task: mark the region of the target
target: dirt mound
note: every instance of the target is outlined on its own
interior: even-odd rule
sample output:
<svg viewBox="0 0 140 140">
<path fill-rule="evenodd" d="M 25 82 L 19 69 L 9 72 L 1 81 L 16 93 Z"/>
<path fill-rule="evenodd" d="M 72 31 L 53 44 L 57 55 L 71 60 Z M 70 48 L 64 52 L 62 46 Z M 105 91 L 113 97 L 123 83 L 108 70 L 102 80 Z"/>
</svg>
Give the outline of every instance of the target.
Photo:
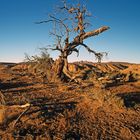
<svg viewBox="0 0 140 140">
<path fill-rule="evenodd" d="M 117 62 L 103 63 L 99 63 L 85 62 L 76 62 L 72 64 L 70 64 L 70 67 L 71 71 L 75 71 L 81 68 L 88 67 L 93 69 L 102 71 L 103 72 L 107 72 L 118 71 L 126 69 L 130 66 L 134 64 L 126 63 Z"/>
</svg>

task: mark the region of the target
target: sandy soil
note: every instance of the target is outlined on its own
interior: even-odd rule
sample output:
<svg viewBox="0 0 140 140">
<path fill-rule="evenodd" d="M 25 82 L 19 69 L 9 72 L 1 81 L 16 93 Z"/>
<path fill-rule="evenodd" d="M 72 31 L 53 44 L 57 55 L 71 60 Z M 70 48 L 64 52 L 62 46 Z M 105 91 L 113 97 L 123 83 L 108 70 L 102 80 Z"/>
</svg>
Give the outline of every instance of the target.
<svg viewBox="0 0 140 140">
<path fill-rule="evenodd" d="M 132 82 L 126 82 L 116 85 L 111 86 L 107 88 L 102 88 L 93 84 L 86 84 L 78 85 L 72 82 L 70 83 L 43 83 L 41 79 L 29 73 L 25 66 L 21 65 L 16 65 L 0 64 L 0 89 L 5 98 L 6 106 L 0 106 L 0 114 L 4 114 L 4 118 L 0 118 L 5 121 L 0 125 L 0 139 L 5 140 L 20 140 L 24 139 L 29 140 L 139 140 L 140 138 L 140 80 Z M 115 65 L 110 63 L 101 65 L 94 64 L 94 67 L 104 71 L 110 71 L 115 69 L 121 73 L 128 73 L 131 71 L 139 75 L 140 73 L 140 65 L 132 64 L 115 63 Z M 27 107 L 21 108 L 21 105 L 24 105 L 27 104 Z M 19 118 L 20 114 L 22 116 Z M 2 112 L 4 109 L 4 113 Z"/>
</svg>

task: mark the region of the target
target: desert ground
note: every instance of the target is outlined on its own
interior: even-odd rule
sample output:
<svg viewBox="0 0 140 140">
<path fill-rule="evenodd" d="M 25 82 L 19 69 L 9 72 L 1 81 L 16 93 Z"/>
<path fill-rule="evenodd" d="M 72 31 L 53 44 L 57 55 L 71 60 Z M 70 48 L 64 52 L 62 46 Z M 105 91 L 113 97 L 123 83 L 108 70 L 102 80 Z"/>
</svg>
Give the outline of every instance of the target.
<svg viewBox="0 0 140 140">
<path fill-rule="evenodd" d="M 0 120 L 0 139 L 5 140 L 77 140 L 140 140 L 140 64 L 134 64 L 118 62 L 114 63 L 101 63 L 101 64 L 86 62 L 79 62 L 68 65 L 71 72 L 78 72 L 81 70 L 87 70 L 86 77 L 78 84 L 74 81 L 57 83 L 49 81 L 40 75 L 32 72 L 26 63 L 20 63 L 16 64 L 12 63 L 0 63 L 0 89 L 1 93 Z"/>
</svg>

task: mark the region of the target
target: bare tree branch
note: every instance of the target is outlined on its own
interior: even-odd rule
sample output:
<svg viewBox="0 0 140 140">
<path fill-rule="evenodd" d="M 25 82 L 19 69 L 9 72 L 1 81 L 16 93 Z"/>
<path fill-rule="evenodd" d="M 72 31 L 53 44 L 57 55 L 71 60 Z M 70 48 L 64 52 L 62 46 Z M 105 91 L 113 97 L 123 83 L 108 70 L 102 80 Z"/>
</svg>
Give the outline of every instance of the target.
<svg viewBox="0 0 140 140">
<path fill-rule="evenodd" d="M 98 53 L 91 49 L 85 44 L 84 43 L 80 43 L 80 45 L 84 46 L 87 50 L 89 53 L 93 53 L 100 64 L 103 57 L 105 53 L 106 56 L 108 54 L 106 52 L 102 52 Z"/>
<path fill-rule="evenodd" d="M 107 26 L 102 26 L 104 27 L 101 27 L 98 29 L 88 32 L 87 32 L 80 37 L 82 40 L 83 40 L 89 37 L 97 35 L 111 28 Z"/>
<path fill-rule="evenodd" d="M 38 22 L 34 22 L 37 24 L 39 24 L 51 22 L 55 22 L 59 24 L 63 25 L 64 29 L 65 27 L 66 32 L 66 35 L 68 39 L 69 37 L 69 29 L 64 23 L 64 21 L 67 19 L 61 20 L 51 15 L 50 16 L 51 19 L 50 20 L 46 20 Z"/>
</svg>

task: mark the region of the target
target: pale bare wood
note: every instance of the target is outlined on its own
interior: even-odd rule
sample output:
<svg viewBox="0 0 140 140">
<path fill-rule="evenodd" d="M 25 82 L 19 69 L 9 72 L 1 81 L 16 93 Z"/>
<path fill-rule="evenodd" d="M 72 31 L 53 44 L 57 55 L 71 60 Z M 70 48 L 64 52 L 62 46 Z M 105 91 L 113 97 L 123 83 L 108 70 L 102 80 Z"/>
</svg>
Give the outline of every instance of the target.
<svg viewBox="0 0 140 140">
<path fill-rule="evenodd" d="M 83 40 L 90 37 L 98 35 L 103 32 L 111 28 L 107 27 L 109 26 L 105 26 L 101 27 L 98 29 L 91 31 L 87 32 L 80 37 L 82 40 Z"/>
</svg>

